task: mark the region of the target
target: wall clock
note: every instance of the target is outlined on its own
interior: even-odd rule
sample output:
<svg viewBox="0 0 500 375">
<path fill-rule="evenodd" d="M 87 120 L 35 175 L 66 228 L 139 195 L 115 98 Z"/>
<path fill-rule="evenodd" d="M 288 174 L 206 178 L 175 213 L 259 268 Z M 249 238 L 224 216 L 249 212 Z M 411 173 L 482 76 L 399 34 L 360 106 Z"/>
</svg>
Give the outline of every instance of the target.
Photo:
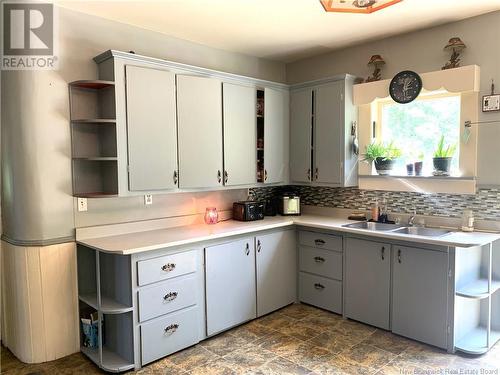
<svg viewBox="0 0 500 375">
<path fill-rule="evenodd" d="M 406 104 L 411 102 L 417 98 L 421 91 L 422 87 L 422 81 L 420 76 L 416 73 L 412 71 L 403 71 L 395 75 L 390 84 L 389 89 L 391 98 L 396 102 L 402 104 Z"/>
</svg>

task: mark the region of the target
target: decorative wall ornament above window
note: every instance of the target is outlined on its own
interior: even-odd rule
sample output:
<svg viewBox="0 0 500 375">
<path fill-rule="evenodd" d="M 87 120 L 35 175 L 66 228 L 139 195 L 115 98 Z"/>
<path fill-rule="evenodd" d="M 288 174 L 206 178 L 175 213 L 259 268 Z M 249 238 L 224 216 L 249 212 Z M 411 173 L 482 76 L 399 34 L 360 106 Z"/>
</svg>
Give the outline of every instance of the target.
<svg viewBox="0 0 500 375">
<path fill-rule="evenodd" d="M 403 0 L 320 0 L 326 12 L 333 12 L 356 13 L 369 14 L 388 7 L 392 5 L 397 4 Z"/>
</svg>

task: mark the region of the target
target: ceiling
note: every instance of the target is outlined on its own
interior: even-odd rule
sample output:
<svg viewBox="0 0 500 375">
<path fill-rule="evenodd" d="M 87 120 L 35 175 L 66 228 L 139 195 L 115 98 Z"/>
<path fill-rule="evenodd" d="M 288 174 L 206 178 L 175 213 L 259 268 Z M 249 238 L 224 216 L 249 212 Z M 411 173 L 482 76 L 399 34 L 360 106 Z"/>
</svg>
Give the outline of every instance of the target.
<svg viewBox="0 0 500 375">
<path fill-rule="evenodd" d="M 336 49 L 405 32 L 429 27 L 478 15 L 500 9 L 500 0 L 405 0 L 393 6 L 371 14 L 326 13 L 318 0 L 145 0 L 141 1 L 89 0 L 55 0 L 59 5 L 78 11 L 136 26 L 216 48 L 283 62 L 290 62 Z"/>
</svg>

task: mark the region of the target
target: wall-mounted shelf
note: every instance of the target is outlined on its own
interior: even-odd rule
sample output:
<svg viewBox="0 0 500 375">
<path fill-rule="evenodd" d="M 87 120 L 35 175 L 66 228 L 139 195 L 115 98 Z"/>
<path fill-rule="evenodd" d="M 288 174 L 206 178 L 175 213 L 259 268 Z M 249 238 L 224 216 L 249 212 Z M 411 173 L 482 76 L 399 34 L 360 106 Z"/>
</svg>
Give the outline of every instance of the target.
<svg viewBox="0 0 500 375">
<path fill-rule="evenodd" d="M 116 112 L 115 107 L 115 86 L 113 81 L 93 80 L 79 80 L 69 84 L 70 92 L 70 106 L 73 172 L 73 196 L 93 198 L 114 196 L 118 195 L 118 174 Z"/>
<path fill-rule="evenodd" d="M 479 279 L 473 281 L 457 290 L 456 294 L 462 297 L 469 298 L 478 299 L 487 298 L 490 294 L 488 287 L 488 279 Z M 500 290 L 500 282 L 496 281 L 492 281 L 491 288 L 491 293 L 495 293 L 498 290 Z"/>
</svg>

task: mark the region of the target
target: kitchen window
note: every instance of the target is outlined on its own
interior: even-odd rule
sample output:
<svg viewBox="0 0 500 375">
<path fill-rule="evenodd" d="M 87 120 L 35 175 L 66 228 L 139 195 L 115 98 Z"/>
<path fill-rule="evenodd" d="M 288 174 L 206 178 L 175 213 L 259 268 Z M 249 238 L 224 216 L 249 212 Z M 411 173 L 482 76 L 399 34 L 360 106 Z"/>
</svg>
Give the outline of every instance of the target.
<svg viewBox="0 0 500 375">
<path fill-rule="evenodd" d="M 451 176 L 460 176 L 459 160 L 460 152 L 460 131 L 461 99 L 460 95 L 452 94 L 434 94 L 428 96 L 424 96 L 408 104 L 398 104 L 391 100 L 379 102 L 378 112 L 380 125 L 375 131 L 377 138 L 387 144 L 392 141 L 402 152 L 402 156 L 398 160 L 392 173 L 394 175 L 406 175 L 406 164 L 421 160 L 423 161 L 422 176 L 431 176 L 433 171 L 433 164 L 432 159 L 437 145 L 441 137 L 444 136 L 445 144 L 456 145 L 456 150 L 452 161 Z"/>
</svg>

